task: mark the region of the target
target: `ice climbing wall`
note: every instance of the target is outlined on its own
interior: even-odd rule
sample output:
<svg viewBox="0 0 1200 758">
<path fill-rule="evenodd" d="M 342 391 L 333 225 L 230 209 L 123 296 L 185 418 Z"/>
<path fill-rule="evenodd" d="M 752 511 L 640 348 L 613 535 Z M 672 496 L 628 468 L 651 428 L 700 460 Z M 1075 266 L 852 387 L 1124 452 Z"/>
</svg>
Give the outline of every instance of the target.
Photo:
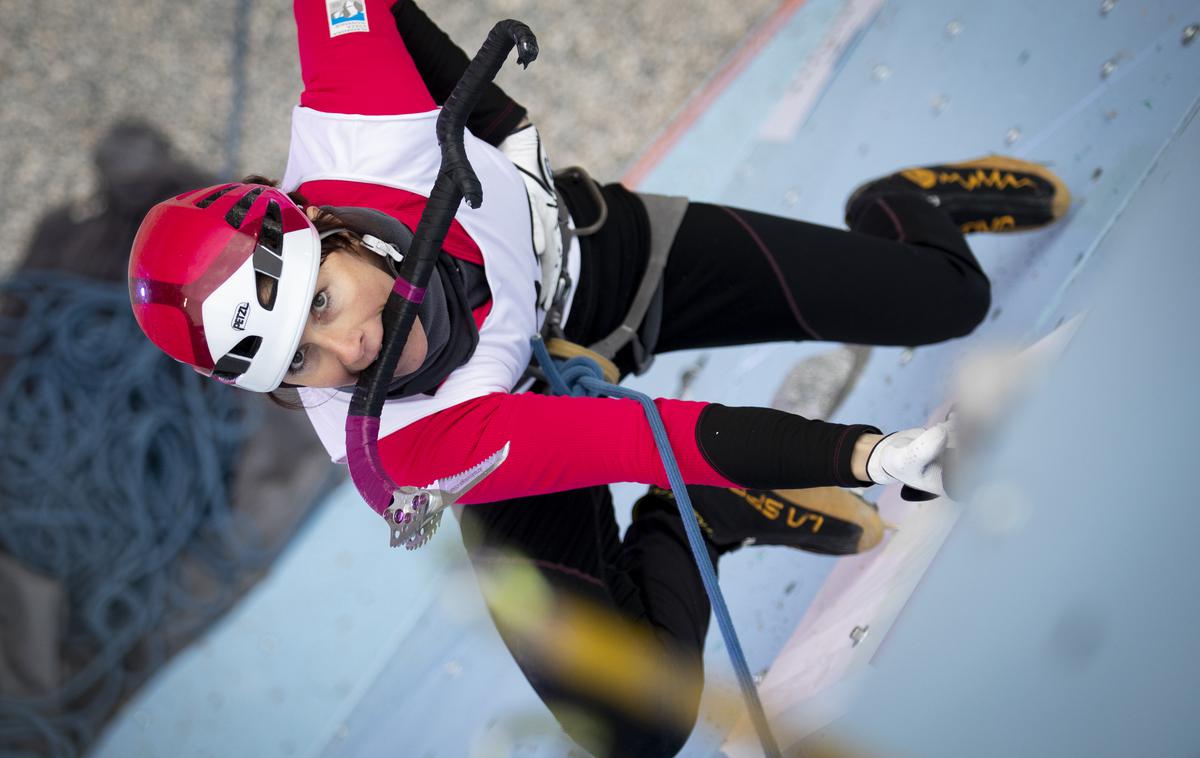
<svg viewBox="0 0 1200 758">
<path fill-rule="evenodd" d="M 663 135 L 670 148 L 650 150 L 647 164 L 634 167 L 643 188 L 661 191 L 696 185 L 706 199 L 838 225 L 845 196 L 858 182 L 903 166 L 1000 152 L 1049 163 L 1069 184 L 1077 200 L 1066 222 L 1043 232 L 1007 237 L 972 237 L 972 244 L 993 281 L 993 308 L 988 320 L 971 339 L 919 350 L 876 349 L 835 418 L 844 421 L 870 420 L 887 429 L 922 424 L 945 399 L 953 364 L 965 348 L 985 340 L 1031 340 L 1094 303 L 1092 281 L 1104 274 L 1106 256 L 1140 254 L 1101 246 L 1126 207 L 1141 191 L 1150 167 L 1172 143 L 1200 93 L 1200 50 L 1193 42 L 1200 3 L 1070 3 L 1038 4 L 811 2 L 797 8 L 776 34 L 695 120 L 689 131 Z M 783 645 L 779 630 L 814 597 L 832 568 L 811 557 L 753 551 L 723 562 L 723 579 L 743 635 L 752 665 L 767 669 L 772 661 L 754 657 Z M 704 369 L 689 376 L 693 396 L 764 403 L 787 367 L 803 361 L 817 347 L 780 345 L 665 358 L 658 367 L 661 377 L 703 361 Z M 882 644 L 896 609 L 894 596 L 874 616 L 838 617 L 840 632 L 815 621 L 808 627 L 825 633 L 807 643 L 809 673 L 837 667 L 860 647 L 854 633 L 867 629 L 866 660 Z M 843 693 L 832 688 L 807 703 L 820 712 Z M 780 45 L 789 39 L 798 68 L 787 71 Z M 879 588 L 864 595 L 864 610 L 879 602 Z M 789 717 L 801 720 L 793 702 L 777 705 Z M 1147 241 L 1156 239 L 1156 227 L 1146 224 Z M 811 43 L 814 27 L 823 28 L 820 42 Z M 757 101 L 747 99 L 748 91 L 769 96 Z M 654 389 L 671 390 L 665 376 Z M 724 665 L 713 649 L 712 667 Z M 773 600 L 784 605 L 765 615 Z"/>
<path fill-rule="evenodd" d="M 1193 327 L 1200 322 L 1200 266 L 1192 221 L 1200 185 L 1194 167 L 1200 164 L 1200 118 L 1194 105 L 1136 192 L 1094 248 L 1098 266 L 1074 292 L 1090 311 L 1058 365 L 1026 406 L 1017 413 L 978 477 L 978 488 L 903 619 L 878 655 L 848 713 L 835 727 L 836 739 L 874 754 L 941 756 L 1085 755 L 1098 757 L 1192 755 L 1200 744 L 1192 716 L 1200 709 L 1200 663 L 1185 632 L 1200 624 L 1200 605 L 1193 579 L 1200 568 L 1194 545 L 1200 518 L 1192 503 L 1193 439 L 1200 412 L 1194 389 L 1200 358 Z"/>
<path fill-rule="evenodd" d="M 629 176 L 643 190 L 676 193 L 838 226 L 843 199 L 858 182 L 903 166 L 1004 152 L 1050 164 L 1069 184 L 1077 200 L 1067 220 L 1047 231 L 972 241 L 994 284 L 993 311 L 974 339 L 1039 337 L 1071 313 L 1124 298 L 1140 312 L 1139 329 L 1153 332 L 1170 319 L 1148 288 L 1182 282 L 1172 272 L 1194 277 L 1195 243 L 1178 233 L 1194 197 L 1195 131 L 1184 130 L 1200 92 L 1200 44 L 1193 42 L 1200 4 L 1194 0 L 1021 2 L 810 0 L 786 3 L 650 148 Z M 114 726 L 96 755 L 490 755 L 561 755 L 568 749 L 493 632 L 468 577 L 453 525 L 444 526 L 433 547 L 412 555 L 369 549 L 386 537 L 347 487 L 317 515 L 270 578 L 219 627 L 151 683 Z M 1003 563 L 979 564 L 973 555 L 992 548 L 951 537 L 945 564 L 936 559 L 929 573 L 930 595 L 900 618 L 896 647 L 913 653 L 891 668 L 870 709 L 854 711 L 847 723 L 881 745 L 938 755 L 903 705 L 910 681 L 941 698 L 921 708 L 925 735 L 947 728 L 939 707 L 966 715 L 946 754 L 980 754 L 970 740 L 998 696 L 954 701 L 960 690 L 938 685 L 940 671 L 997 676 L 984 645 L 1001 644 L 999 629 L 1023 612 L 1021 589 L 1046 578 L 1030 569 L 1008 583 Z M 722 584 L 753 671 L 767 670 L 837 562 L 780 548 L 741 551 L 722 562 Z M 677 393 L 732 404 L 770 404 L 796 363 L 834 348 L 827 345 L 772 345 L 664 356 L 637 385 L 660 395 Z M 895 428 L 920 424 L 944 399 L 951 367 L 967 340 L 917 350 L 874 349 L 835 417 Z M 1066 610 L 1021 638 L 1083 660 L 1057 677 L 1080 676 L 1096 693 L 1129 670 L 1118 667 L 1118 649 L 1137 636 L 1130 626 L 1105 627 L 1120 612 L 1101 598 L 1101 575 L 1086 587 L 1078 607 L 1043 586 L 1039 608 Z M 1154 545 L 1170 536 L 1174 556 L 1188 551 L 1169 515 L 1166 498 L 1155 501 L 1153 525 L 1128 515 L 1128 532 L 1094 534 L 1114 555 L 1145 542 L 1143 577 L 1168 592 L 1182 591 L 1156 571 Z M 1048 558 L 1039 568 L 1080 577 L 1093 567 L 1094 554 L 1064 516 L 1026 548 Z M 711 700 L 685 755 L 712 755 L 737 714 Z M 992 568 L 984 585 L 1011 604 L 966 622 L 951 609 L 972 595 L 971 574 Z M 1076 384 L 1109 371 L 1124 349 L 1104 351 L 1097 341 L 1073 369 Z M 1013 714 L 1041 729 L 1010 730 L 1069 744 L 1070 734 L 1039 718 L 1036 698 Z M 1006 698 L 1027 698 L 1037 662 L 1005 647 L 1024 668 L 1004 679 Z M 713 688 L 732 679 L 717 634 L 709 640 L 708 667 Z M 1092 498 L 1120 461 L 1080 462 Z M 1187 641 L 1182 611 L 1152 634 L 1164 646 Z M 1133 294 L 1110 282 L 1144 259 L 1162 280 L 1130 278 Z M 1196 427 L 1194 401 L 1167 394 L 1145 410 L 1165 414 L 1189 402 L 1188 430 Z M 913 630 L 941 631 L 957 656 L 949 660 Z M 1172 352 L 1128 355 L 1177 371 Z M 1195 343 L 1178 325 L 1196 321 L 1190 310 L 1176 315 L 1175 345 Z M 1146 394 L 1132 389 L 1119 396 L 1136 419 Z M 618 487 L 623 519 L 640 488 Z M 1168 708 L 1145 724 L 1170 731 Z M 1055 478 L 1055 499 L 1070 500 L 1073 489 Z M 840 644 L 848 650 L 862 620 L 847 627 Z M 1071 541 L 1078 561 L 1052 559 Z M 1121 415 L 1101 431 L 1119 436 Z M 1137 612 L 1150 615 L 1163 607 L 1142 602 Z M 1176 382 L 1160 386 L 1163 393 L 1187 392 Z M 1078 503 L 1068 513 L 1085 520 L 1088 511 Z M 890 650 L 884 645 L 876 657 L 883 668 Z M 1036 509 L 1060 504 L 1034 497 Z M 1010 451 L 1012 465 L 1030 460 Z M 1063 422 L 1087 415 L 1078 407 Z"/>
</svg>

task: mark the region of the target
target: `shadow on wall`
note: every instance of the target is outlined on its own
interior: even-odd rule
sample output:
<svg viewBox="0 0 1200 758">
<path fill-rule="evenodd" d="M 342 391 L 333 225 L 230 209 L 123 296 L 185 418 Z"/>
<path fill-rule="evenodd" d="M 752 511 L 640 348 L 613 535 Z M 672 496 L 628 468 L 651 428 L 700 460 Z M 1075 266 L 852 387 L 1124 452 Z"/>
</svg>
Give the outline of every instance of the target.
<svg viewBox="0 0 1200 758">
<path fill-rule="evenodd" d="M 203 378 L 157 351 L 132 319 L 126 281 L 129 250 L 142 217 L 159 200 L 215 182 L 210 175 L 175 158 L 170 142 L 149 123 L 129 121 L 116 124 L 94 149 L 100 191 L 83 205 L 53 209 L 42 219 L 18 269 L 0 285 L 0 547 L 0 754 L 69 756 L 82 753 L 122 702 L 162 663 L 195 638 L 261 576 L 305 516 L 339 477 L 302 415 Z"/>
</svg>

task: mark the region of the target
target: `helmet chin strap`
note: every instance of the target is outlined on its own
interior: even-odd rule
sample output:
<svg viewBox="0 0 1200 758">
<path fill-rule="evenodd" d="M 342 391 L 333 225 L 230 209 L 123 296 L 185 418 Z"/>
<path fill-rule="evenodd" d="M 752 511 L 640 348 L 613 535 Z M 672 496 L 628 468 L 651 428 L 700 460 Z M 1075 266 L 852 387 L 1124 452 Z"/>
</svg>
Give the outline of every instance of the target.
<svg viewBox="0 0 1200 758">
<path fill-rule="evenodd" d="M 395 246 L 371 234 L 358 235 L 355 231 L 346 227 L 338 227 L 319 234 L 321 240 L 338 233 L 345 232 L 358 236 L 362 244 L 368 249 L 389 261 L 395 266 L 403 260 L 403 256 Z"/>
</svg>

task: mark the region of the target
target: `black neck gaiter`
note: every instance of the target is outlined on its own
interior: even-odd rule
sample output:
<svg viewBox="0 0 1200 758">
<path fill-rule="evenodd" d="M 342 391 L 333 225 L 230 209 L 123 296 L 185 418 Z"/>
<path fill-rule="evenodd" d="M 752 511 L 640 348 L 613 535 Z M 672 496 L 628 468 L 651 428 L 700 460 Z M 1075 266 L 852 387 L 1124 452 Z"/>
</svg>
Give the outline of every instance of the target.
<svg viewBox="0 0 1200 758">
<path fill-rule="evenodd" d="M 424 394 L 433 394 L 449 374 L 469 360 L 477 346 L 479 337 L 472 310 L 484 304 L 491 297 L 483 267 L 458 260 L 443 252 L 439 255 L 435 272 L 427 286 L 425 298 L 417 309 L 425 333 L 428 349 L 422 365 L 408 375 L 394 378 L 389 384 L 387 398 L 401 398 Z M 391 244 L 406 253 L 412 245 L 412 231 L 397 219 L 379 210 L 359 207 L 321 206 L 359 234 L 371 234 Z M 395 263 L 385 258 L 390 274 L 396 275 Z M 339 388 L 353 393 L 355 386 Z"/>
</svg>

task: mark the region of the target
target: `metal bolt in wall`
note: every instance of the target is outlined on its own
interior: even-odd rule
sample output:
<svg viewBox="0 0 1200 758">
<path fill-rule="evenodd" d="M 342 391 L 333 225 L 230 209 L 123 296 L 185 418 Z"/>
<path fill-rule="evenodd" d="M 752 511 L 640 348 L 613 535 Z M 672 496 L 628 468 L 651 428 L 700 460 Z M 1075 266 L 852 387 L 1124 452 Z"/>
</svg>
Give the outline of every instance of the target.
<svg viewBox="0 0 1200 758">
<path fill-rule="evenodd" d="M 850 638 L 852 641 L 852 647 L 856 647 L 866 637 L 869 632 L 869 625 L 864 625 L 860 626 L 855 626 L 850 633 Z"/>
</svg>

